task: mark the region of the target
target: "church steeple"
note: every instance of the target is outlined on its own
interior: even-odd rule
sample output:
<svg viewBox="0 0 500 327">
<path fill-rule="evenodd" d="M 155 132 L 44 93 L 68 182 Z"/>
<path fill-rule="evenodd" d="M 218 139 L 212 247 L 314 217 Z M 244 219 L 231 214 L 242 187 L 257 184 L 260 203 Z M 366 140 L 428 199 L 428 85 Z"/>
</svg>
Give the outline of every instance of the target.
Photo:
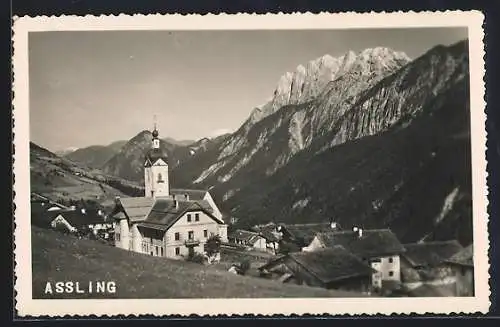
<svg viewBox="0 0 500 327">
<path fill-rule="evenodd" d="M 152 197 L 169 196 L 169 191 L 168 161 L 166 153 L 164 153 L 160 147 L 160 141 L 156 121 L 156 115 L 155 117 L 154 128 L 152 132 L 152 147 L 147 153 L 145 161 L 145 197 Z"/>
<path fill-rule="evenodd" d="M 156 116 L 155 114 L 154 121 L 154 128 L 152 134 L 152 148 L 154 149 L 158 149 L 160 148 L 160 144 L 158 136 L 159 136 L 159 133 L 157 129 Z"/>
</svg>

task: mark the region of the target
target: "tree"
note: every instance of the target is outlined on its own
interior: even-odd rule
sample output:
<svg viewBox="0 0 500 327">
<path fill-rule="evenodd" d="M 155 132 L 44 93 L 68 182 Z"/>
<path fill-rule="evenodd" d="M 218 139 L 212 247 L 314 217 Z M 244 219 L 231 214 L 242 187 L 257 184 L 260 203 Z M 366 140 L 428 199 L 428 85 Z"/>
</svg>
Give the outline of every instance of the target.
<svg viewBox="0 0 500 327">
<path fill-rule="evenodd" d="M 219 253 L 220 253 L 221 241 L 221 239 L 219 235 L 214 235 L 209 237 L 205 245 L 205 251 L 207 255 L 207 256 L 211 257 Z"/>
</svg>

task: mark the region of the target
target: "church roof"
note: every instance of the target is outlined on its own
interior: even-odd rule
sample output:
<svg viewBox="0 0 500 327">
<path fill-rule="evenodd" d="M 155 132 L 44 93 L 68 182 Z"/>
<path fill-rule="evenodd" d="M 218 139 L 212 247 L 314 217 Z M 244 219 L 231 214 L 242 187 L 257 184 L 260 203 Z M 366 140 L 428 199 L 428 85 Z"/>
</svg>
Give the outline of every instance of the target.
<svg viewBox="0 0 500 327">
<path fill-rule="evenodd" d="M 145 216 L 149 213 L 155 201 L 155 199 L 151 197 L 128 197 L 124 198 L 120 198 L 120 203 L 124 211 L 128 217 L 132 222 L 143 220 Z"/>
<path fill-rule="evenodd" d="M 188 195 L 190 200 L 203 200 L 205 196 L 208 191 L 207 190 L 187 189 L 171 189 L 169 193 L 174 194 L 177 196 L 183 196 L 186 194 Z"/>
<path fill-rule="evenodd" d="M 208 201 L 202 200 L 189 200 L 181 199 L 175 200 L 171 197 L 161 197 L 157 198 L 147 197 L 131 197 L 129 198 L 123 198 L 119 199 L 120 203 L 122 207 L 122 211 L 118 211 L 112 216 L 117 219 L 120 212 L 124 212 L 131 222 L 137 222 L 139 226 L 148 227 L 162 230 L 166 230 L 172 226 L 177 220 L 187 212 L 200 210 L 204 212 L 221 225 L 225 223 L 212 215 L 213 210 Z"/>
<path fill-rule="evenodd" d="M 207 201 L 194 201 L 174 200 L 171 198 L 158 198 L 144 221 L 145 223 L 150 224 L 165 226 L 164 228 L 167 229 L 175 223 L 181 216 L 190 211 L 195 211 L 199 210 L 203 211 L 220 224 L 224 223 L 212 215 L 212 209 L 210 205 Z"/>
<path fill-rule="evenodd" d="M 162 159 L 163 161 L 167 162 L 168 158 L 168 154 L 160 148 L 151 148 L 146 154 L 146 167 L 150 166 L 155 163 L 158 159 Z"/>
</svg>

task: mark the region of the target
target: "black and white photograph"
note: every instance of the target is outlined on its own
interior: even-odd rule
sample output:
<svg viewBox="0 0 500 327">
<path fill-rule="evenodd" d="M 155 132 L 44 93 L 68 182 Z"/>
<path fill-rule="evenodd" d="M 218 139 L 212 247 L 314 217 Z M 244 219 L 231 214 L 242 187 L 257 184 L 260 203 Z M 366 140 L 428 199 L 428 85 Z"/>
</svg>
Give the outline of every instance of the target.
<svg viewBox="0 0 500 327">
<path fill-rule="evenodd" d="M 27 277 L 17 286 L 32 292 L 26 296 L 34 303 L 58 303 L 63 300 L 164 299 L 306 299 L 344 300 L 363 312 L 358 303 L 381 300 L 379 309 L 385 299 L 407 305 L 405 310 L 417 311 L 409 301 L 429 301 L 438 298 L 487 301 L 487 222 L 484 173 L 484 108 L 482 78 L 482 48 L 481 39 L 472 39 L 470 22 L 457 18 L 460 24 L 426 25 L 414 15 L 420 26 L 336 27 L 293 28 L 293 20 L 289 20 L 290 28 L 193 28 L 113 28 L 81 28 L 83 19 L 76 21 L 77 28 L 35 28 L 26 32 L 19 43 L 25 47 L 15 79 L 24 92 L 17 108 L 23 116 L 16 142 L 17 182 L 16 201 L 24 201 L 15 218 L 18 234 L 30 242 L 18 248 L 17 262 L 26 260 Z M 470 307 L 473 312 L 488 309 L 477 304 Z"/>
</svg>

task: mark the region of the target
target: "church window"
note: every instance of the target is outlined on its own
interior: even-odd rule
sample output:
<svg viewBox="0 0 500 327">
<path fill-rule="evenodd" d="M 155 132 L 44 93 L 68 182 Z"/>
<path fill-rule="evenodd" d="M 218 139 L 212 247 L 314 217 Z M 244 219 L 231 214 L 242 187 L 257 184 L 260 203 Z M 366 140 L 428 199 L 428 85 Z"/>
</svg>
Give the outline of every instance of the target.
<svg viewBox="0 0 500 327">
<path fill-rule="evenodd" d="M 158 173 L 158 178 L 157 179 L 158 183 L 163 183 L 163 181 L 164 183 L 163 178 L 161 173 Z"/>
<path fill-rule="evenodd" d="M 190 222 L 191 222 L 192 218 L 191 220 L 191 214 L 187 214 L 187 221 Z"/>
<path fill-rule="evenodd" d="M 195 213 L 195 221 L 199 221 L 199 213 Z"/>
</svg>

